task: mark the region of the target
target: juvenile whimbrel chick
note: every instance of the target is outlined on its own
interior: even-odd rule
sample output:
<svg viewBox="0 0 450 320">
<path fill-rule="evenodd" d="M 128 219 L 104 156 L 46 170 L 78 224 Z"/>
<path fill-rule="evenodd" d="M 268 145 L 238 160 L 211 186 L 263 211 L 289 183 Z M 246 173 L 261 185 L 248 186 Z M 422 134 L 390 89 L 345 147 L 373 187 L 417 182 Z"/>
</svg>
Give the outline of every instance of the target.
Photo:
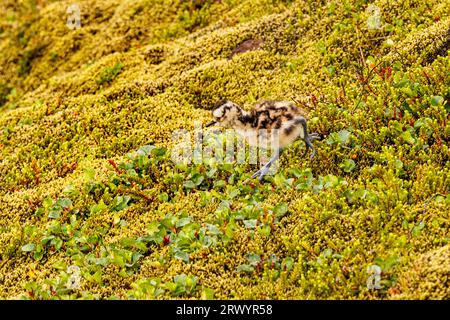
<svg viewBox="0 0 450 320">
<path fill-rule="evenodd" d="M 303 109 L 296 107 L 294 103 L 283 101 L 264 101 L 256 105 L 254 109 L 250 111 L 246 111 L 231 101 L 225 101 L 212 111 L 213 119 L 206 127 L 216 124 L 226 128 L 232 128 L 249 142 L 250 145 L 266 140 L 262 145 L 267 145 L 268 141 L 272 147 L 275 138 L 279 149 L 262 168 L 255 173 L 252 178 L 259 176 L 259 180 L 263 180 L 264 176 L 269 172 L 270 166 L 274 163 L 285 148 L 299 138 L 305 142 L 306 146 L 305 154 L 310 147 L 312 149 L 311 160 L 316 152 L 314 147 L 310 141 L 320 139 L 319 133 L 313 133 L 309 134 L 307 128 L 306 113 Z M 276 135 L 270 133 L 276 131 Z M 249 137 L 255 137 L 253 140 Z"/>
</svg>

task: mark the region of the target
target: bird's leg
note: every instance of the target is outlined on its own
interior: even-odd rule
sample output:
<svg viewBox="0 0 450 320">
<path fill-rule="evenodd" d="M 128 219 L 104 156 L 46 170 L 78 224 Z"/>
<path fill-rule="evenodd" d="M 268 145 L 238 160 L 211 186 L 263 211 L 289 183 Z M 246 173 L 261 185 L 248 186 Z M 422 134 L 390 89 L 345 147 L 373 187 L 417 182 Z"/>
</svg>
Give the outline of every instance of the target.
<svg viewBox="0 0 450 320">
<path fill-rule="evenodd" d="M 303 117 L 302 120 L 300 123 L 303 127 L 304 133 L 304 137 L 303 139 L 305 143 L 306 147 L 304 154 L 305 157 L 306 153 L 307 155 L 308 149 L 312 149 L 312 155 L 310 156 L 310 160 L 312 160 L 316 153 L 316 151 L 311 141 L 316 140 L 320 140 L 320 136 L 318 133 L 314 133 L 308 134 L 307 125 L 306 121 Z"/>
<path fill-rule="evenodd" d="M 310 160 L 312 160 L 316 153 L 316 151 L 312 143 L 311 142 L 309 134 L 307 137 L 306 135 L 304 139 L 303 139 L 306 145 L 306 147 L 304 155 L 306 155 L 307 152 L 309 148 L 312 149 L 312 153 L 310 157 Z"/>
<path fill-rule="evenodd" d="M 255 177 L 259 176 L 259 181 L 261 181 L 263 180 L 265 175 L 267 175 L 272 164 L 278 159 L 281 154 L 283 150 L 284 149 L 279 149 L 277 153 L 271 157 L 267 163 L 259 170 L 253 174 L 252 179 L 257 178 Z"/>
<path fill-rule="evenodd" d="M 312 134 L 308 134 L 306 139 L 302 139 L 305 141 L 306 148 L 303 154 L 303 156 L 306 156 L 307 153 L 310 148 L 313 150 L 313 154 L 309 157 L 311 161 L 315 154 L 315 149 L 311 142 L 315 140 L 321 140 L 321 138 L 319 134 L 317 133 L 310 133 Z"/>
</svg>

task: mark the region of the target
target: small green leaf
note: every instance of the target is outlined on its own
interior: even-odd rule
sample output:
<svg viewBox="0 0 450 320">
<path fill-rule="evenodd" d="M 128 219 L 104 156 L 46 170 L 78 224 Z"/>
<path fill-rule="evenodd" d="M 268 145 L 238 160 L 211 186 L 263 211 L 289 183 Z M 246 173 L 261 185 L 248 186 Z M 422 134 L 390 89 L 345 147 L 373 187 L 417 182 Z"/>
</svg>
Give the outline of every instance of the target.
<svg viewBox="0 0 450 320">
<path fill-rule="evenodd" d="M 255 269 L 254 268 L 253 266 L 247 264 L 243 264 L 239 266 L 238 266 L 236 271 L 238 272 L 253 273 Z"/>
<path fill-rule="evenodd" d="M 177 288 L 177 284 L 176 284 L 172 282 L 168 282 L 164 284 L 164 287 L 171 292 L 175 292 L 175 291 Z"/>
<path fill-rule="evenodd" d="M 41 260 L 43 258 L 44 252 L 43 248 L 41 244 L 37 244 L 35 248 L 34 255 L 33 255 L 35 260 Z"/>
<path fill-rule="evenodd" d="M 194 175 L 191 180 L 195 185 L 195 186 L 199 186 L 204 180 L 204 176 L 198 173 L 194 174 Z"/>
<path fill-rule="evenodd" d="M 310 170 L 309 168 L 301 171 L 297 169 L 291 172 L 298 178 L 298 182 L 296 185 L 296 189 L 299 190 L 306 190 L 312 187 L 314 178 L 312 174 L 311 168 Z"/>
<path fill-rule="evenodd" d="M 227 186 L 227 188 L 226 192 L 229 199 L 232 199 L 236 197 L 240 192 L 238 187 L 234 186 Z"/>
<path fill-rule="evenodd" d="M 43 237 L 40 242 L 43 245 L 45 245 L 55 238 L 55 236 L 54 235 L 50 235 L 50 236 Z"/>
<path fill-rule="evenodd" d="M 414 111 L 406 101 L 404 101 L 400 107 L 404 110 L 415 116 L 416 116 L 416 112 L 414 112 Z"/>
<path fill-rule="evenodd" d="M 332 76 L 335 74 L 335 67 L 331 65 L 327 68 L 328 73 Z"/>
<path fill-rule="evenodd" d="M 259 254 L 253 253 L 249 253 L 247 256 L 247 260 L 249 263 L 249 264 L 254 266 L 258 265 L 261 261 L 261 256 Z"/>
<path fill-rule="evenodd" d="M 84 171 L 84 175 L 86 182 L 90 182 L 90 181 L 94 180 L 95 176 L 95 170 L 92 168 L 86 168 Z"/>
<path fill-rule="evenodd" d="M 136 265 L 139 260 L 142 256 L 143 255 L 138 252 L 133 252 L 132 256 L 131 257 L 131 264 L 127 264 L 126 266 L 131 267 Z M 141 249 L 142 251 L 142 248 Z"/>
<path fill-rule="evenodd" d="M 157 157 L 161 157 L 165 155 L 167 151 L 167 149 L 163 148 L 153 148 L 151 151 L 152 154 Z"/>
<path fill-rule="evenodd" d="M 160 193 L 158 196 L 158 199 L 162 202 L 168 202 L 169 198 L 169 196 L 166 192 L 162 192 L 164 193 Z"/>
<path fill-rule="evenodd" d="M 51 242 L 51 243 L 58 252 L 61 248 L 63 244 L 62 238 L 61 240 L 59 237 L 55 237 Z"/>
<path fill-rule="evenodd" d="M 109 261 L 109 259 L 107 258 L 97 258 L 95 259 L 94 260 L 94 264 L 103 266 L 107 266 L 107 265 Z"/>
<path fill-rule="evenodd" d="M 165 218 L 160 221 L 160 224 L 166 228 L 167 229 L 171 229 L 175 226 L 178 219 L 170 214 L 167 214 Z"/>
<path fill-rule="evenodd" d="M 433 96 L 431 99 L 431 105 L 435 106 L 439 106 L 444 100 L 445 99 L 441 96 Z"/>
<path fill-rule="evenodd" d="M 22 246 L 21 250 L 25 252 L 30 252 L 34 251 L 35 247 L 35 244 L 31 243 L 30 243 L 28 244 L 27 244 L 23 246 Z"/>
<path fill-rule="evenodd" d="M 148 225 L 147 230 L 149 236 L 154 236 L 159 230 L 160 223 L 156 221 L 153 221 Z"/>
<path fill-rule="evenodd" d="M 326 248 L 321 254 L 324 258 L 327 258 L 332 257 L 330 256 L 334 253 L 333 252 L 330 248 Z"/>
<path fill-rule="evenodd" d="M 57 200 L 56 204 L 63 208 L 67 208 L 71 206 L 72 206 L 72 201 L 70 199 L 66 198 L 61 198 Z"/>
<path fill-rule="evenodd" d="M 184 188 L 189 189 L 193 189 L 197 186 L 196 185 L 193 181 L 189 180 L 183 183 Z"/>
<path fill-rule="evenodd" d="M 227 183 L 223 180 L 218 180 L 216 181 L 215 181 L 214 185 L 216 188 L 220 188 L 225 186 L 226 184 Z"/>
<path fill-rule="evenodd" d="M 205 287 L 203 287 L 202 290 L 201 295 L 201 299 L 206 300 L 210 300 L 214 299 L 215 290 Z"/>
<path fill-rule="evenodd" d="M 141 147 L 136 151 L 135 152 L 135 156 L 148 156 L 155 147 L 152 145 L 145 145 Z"/>
<path fill-rule="evenodd" d="M 292 269 L 294 263 L 294 259 L 290 257 L 285 257 L 287 258 L 283 259 L 282 264 L 282 268 L 288 270 L 288 271 Z"/>
<path fill-rule="evenodd" d="M 178 229 L 179 228 L 183 227 L 189 224 L 190 222 L 191 224 L 192 219 L 189 217 L 184 217 L 186 218 L 182 218 L 177 221 L 175 225 Z"/>
<path fill-rule="evenodd" d="M 127 195 L 123 196 L 116 196 L 113 200 L 110 206 L 111 210 L 116 211 L 120 211 L 125 209 L 128 207 L 128 203 L 131 199 L 131 197 Z"/>
<path fill-rule="evenodd" d="M 395 159 L 394 163 L 394 167 L 398 170 L 401 170 L 402 169 L 404 165 L 402 161 L 398 159 Z"/>
<path fill-rule="evenodd" d="M 69 184 L 70 185 L 65 186 L 64 190 L 63 188 L 63 193 L 68 196 L 77 197 L 80 193 L 73 185 Z"/>
<path fill-rule="evenodd" d="M 251 219 L 249 220 L 245 220 L 243 221 L 246 228 L 253 229 L 255 229 L 257 222 L 257 220 L 255 219 Z"/>
<path fill-rule="evenodd" d="M 64 260 L 60 260 L 56 262 L 51 266 L 54 268 L 58 270 L 65 270 L 67 269 L 67 265 L 65 261 Z"/>
<path fill-rule="evenodd" d="M 117 225 L 121 220 L 121 218 L 119 214 L 117 213 L 113 215 L 113 225 Z"/>
<path fill-rule="evenodd" d="M 37 228 L 36 226 L 32 225 L 28 225 L 24 227 L 24 232 L 27 236 L 31 236 L 36 232 Z"/>
<path fill-rule="evenodd" d="M 38 208 L 37 208 L 34 214 L 37 218 L 38 217 L 42 216 L 45 212 L 45 211 L 44 207 L 40 207 Z"/>
<path fill-rule="evenodd" d="M 90 214 L 94 214 L 100 212 L 101 212 L 107 209 L 109 207 L 102 201 L 104 200 L 100 200 L 98 204 L 95 204 L 90 207 Z"/>
<path fill-rule="evenodd" d="M 209 234 L 213 235 L 217 235 L 221 234 L 221 232 L 218 228 L 218 227 L 212 224 L 206 224 Z"/>
<path fill-rule="evenodd" d="M 394 87 L 397 88 L 403 88 L 408 86 L 412 83 L 407 79 L 401 79 L 401 80 L 395 83 L 394 82 Z"/>
<path fill-rule="evenodd" d="M 412 230 L 412 235 L 414 236 L 418 236 L 424 228 L 425 226 L 425 222 L 421 221 L 421 222 L 418 223 L 420 224 L 415 225 Z"/>
<path fill-rule="evenodd" d="M 351 159 L 345 159 L 340 165 L 339 164 L 340 168 L 344 170 L 344 172 L 349 173 L 354 170 L 356 166 L 354 161 Z"/>
<path fill-rule="evenodd" d="M 54 219 L 59 219 L 60 217 L 60 213 L 61 209 L 56 209 L 58 210 L 53 209 L 49 212 L 48 216 L 49 218 Z"/>
<path fill-rule="evenodd" d="M 212 178 L 215 174 L 217 172 L 217 168 L 213 168 L 207 172 L 206 175 L 208 178 Z"/>
<path fill-rule="evenodd" d="M 269 236 L 271 232 L 271 227 L 268 225 L 263 225 L 259 227 L 258 230 L 259 233 L 265 236 Z"/>
<path fill-rule="evenodd" d="M 348 143 L 350 138 L 351 132 L 348 132 L 350 131 L 344 129 L 338 132 L 334 132 L 330 134 L 330 135 L 327 139 L 327 144 L 332 145 L 338 144 L 340 145 L 344 145 Z"/>
<path fill-rule="evenodd" d="M 403 140 L 409 144 L 414 145 L 416 141 L 409 130 L 405 130 L 400 136 Z"/>
<path fill-rule="evenodd" d="M 43 207 L 47 209 L 51 207 L 53 203 L 53 200 L 50 198 L 48 197 L 44 199 L 43 202 Z"/>
<path fill-rule="evenodd" d="M 102 275 L 101 270 L 99 270 L 93 274 L 90 279 L 92 281 L 98 284 L 101 284 L 102 282 Z"/>
<path fill-rule="evenodd" d="M 346 131 L 345 129 L 338 132 L 339 142 L 341 144 L 346 144 L 350 141 L 349 140 L 351 134 L 347 129 Z"/>
<path fill-rule="evenodd" d="M 288 206 L 285 202 L 277 204 L 274 208 L 273 211 L 278 218 L 280 218 L 284 216 L 287 212 L 288 210 Z"/>
<path fill-rule="evenodd" d="M 186 252 L 179 250 L 177 250 L 174 255 L 174 257 L 181 260 L 186 263 L 189 263 L 189 256 Z"/>
</svg>

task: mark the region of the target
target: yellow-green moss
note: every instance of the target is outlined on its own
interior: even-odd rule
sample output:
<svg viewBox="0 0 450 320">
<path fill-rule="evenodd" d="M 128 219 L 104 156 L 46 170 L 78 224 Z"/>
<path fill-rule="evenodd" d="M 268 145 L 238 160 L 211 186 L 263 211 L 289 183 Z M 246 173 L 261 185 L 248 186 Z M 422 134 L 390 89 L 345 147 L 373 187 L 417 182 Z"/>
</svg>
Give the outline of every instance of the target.
<svg viewBox="0 0 450 320">
<path fill-rule="evenodd" d="M 81 11 L 81 29 L 71 30 L 66 26 L 68 0 L 41 3 L 8 1 L 0 3 L 0 11 L 6 13 L 0 22 L 0 298 L 40 297 L 26 285 L 35 282 L 37 287 L 47 291 L 46 280 L 56 281 L 65 276 L 62 265 L 81 264 L 83 275 L 80 291 L 70 293 L 72 298 L 129 298 L 131 288 L 142 279 L 158 278 L 166 285 L 181 273 L 198 277 L 199 289 L 186 298 L 201 298 L 204 288 L 213 289 L 215 299 L 331 299 L 448 298 L 448 251 L 450 220 L 449 113 L 450 93 L 449 25 L 450 1 L 278 1 L 147 0 L 133 1 L 78 0 Z M 217 179 L 224 179 L 226 187 L 214 188 L 211 181 L 190 191 L 169 181 L 175 172 L 189 180 L 191 172 L 177 168 L 166 158 L 154 166 L 141 187 L 122 185 L 120 192 L 111 185 L 112 163 L 127 161 L 127 154 L 149 143 L 170 149 L 172 131 L 182 128 L 193 129 L 193 120 L 208 121 L 213 104 L 226 97 L 248 109 L 262 99 L 294 100 L 309 110 L 309 127 L 327 137 L 344 129 L 350 132 L 348 143 L 333 142 L 332 138 L 316 143 L 318 154 L 311 163 L 302 158 L 303 143 L 297 143 L 283 153 L 280 172 L 272 181 L 245 191 L 240 185 L 256 168 L 247 164 L 216 173 Z M 94 279 L 88 262 L 68 252 L 68 239 L 60 250 L 46 252 L 41 261 L 21 249 L 25 244 L 37 242 L 53 220 L 35 213 L 45 199 L 68 197 L 63 190 L 71 184 L 80 194 L 72 197 L 72 206 L 62 213 L 61 223 L 69 223 L 70 215 L 75 215 L 82 236 L 100 236 L 103 246 L 112 252 L 126 238 L 136 239 L 148 234 L 148 225 L 169 215 L 187 214 L 198 225 L 211 223 L 230 236 L 221 238 L 214 246 L 191 251 L 189 264 L 173 257 L 171 245 L 152 246 L 141 258 L 139 267 L 131 270 L 111 263 L 101 269 L 101 282 Z M 270 225 L 269 235 L 247 227 L 241 222 L 219 216 L 235 214 L 248 205 L 259 211 L 257 225 Z M 367 267 L 375 264 L 381 267 L 381 290 L 367 289 Z M 368 29 L 368 4 L 378 5 L 382 19 L 380 29 Z M 248 39 L 261 40 L 261 48 L 229 57 L 237 46 Z M 261 256 L 262 261 L 254 272 L 242 273 L 235 270 L 246 263 L 250 253 Z M 134 199 L 128 208 L 115 212 L 110 207 L 113 198 L 122 193 Z M 270 223 L 275 205 L 286 202 L 289 211 L 278 222 Z M 240 191 L 230 201 L 230 212 L 224 214 L 217 210 L 222 198 L 229 197 L 233 187 Z M 339 165 L 350 158 L 356 164 L 354 171 L 344 172 Z M 100 185 L 101 191 L 90 193 L 84 187 L 91 182 Z M 298 184 L 309 172 L 314 182 L 308 187 Z M 108 208 L 90 214 L 91 207 L 105 202 Z M 294 262 L 288 271 L 281 262 L 288 257 Z M 168 193 L 168 203 L 158 198 L 158 193 Z M 98 258 L 104 253 L 99 245 L 93 249 Z M 156 298 L 174 298 L 168 290 Z M 25 233 L 31 225 L 37 230 L 35 235 Z M 273 267 L 267 260 L 273 255 L 278 261 Z M 96 171 L 92 181 L 87 169 Z M 212 200 L 205 204 L 202 199 L 209 196 Z M 208 169 L 199 165 L 202 175 Z M 109 230 L 101 236 L 100 227 Z"/>
<path fill-rule="evenodd" d="M 409 270 L 406 270 L 400 277 L 398 282 L 399 284 L 397 290 L 398 298 L 403 299 L 449 299 L 450 294 L 449 289 L 449 278 L 450 272 L 449 265 L 450 253 L 448 245 L 439 249 L 428 252 L 415 259 Z"/>
</svg>

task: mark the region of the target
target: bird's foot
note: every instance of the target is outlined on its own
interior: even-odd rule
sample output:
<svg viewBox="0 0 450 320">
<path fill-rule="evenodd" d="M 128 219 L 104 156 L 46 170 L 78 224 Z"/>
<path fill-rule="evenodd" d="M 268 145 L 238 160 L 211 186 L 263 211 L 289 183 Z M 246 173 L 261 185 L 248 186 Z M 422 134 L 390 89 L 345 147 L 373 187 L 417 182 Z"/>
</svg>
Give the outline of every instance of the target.
<svg viewBox="0 0 450 320">
<path fill-rule="evenodd" d="M 311 141 L 316 140 L 320 140 L 320 135 L 317 133 L 311 133 L 313 134 L 309 134 L 307 138 L 305 139 L 304 140 L 306 147 L 303 156 L 306 156 L 308 149 L 312 149 L 312 153 L 309 159 L 312 160 L 316 153 L 316 152 L 315 148 L 311 142 Z"/>
<path fill-rule="evenodd" d="M 263 167 L 252 175 L 252 179 L 253 179 L 259 176 L 258 180 L 262 182 L 264 179 L 264 178 L 268 173 L 270 169 L 271 168 L 267 166 L 263 166 Z"/>
<path fill-rule="evenodd" d="M 316 133 L 312 133 L 308 135 L 308 137 L 310 141 L 317 140 L 321 140 L 322 138 L 320 134 L 315 132 Z"/>
<path fill-rule="evenodd" d="M 312 153 L 310 157 L 310 160 L 311 162 L 314 157 L 316 153 L 316 151 L 314 147 L 311 147 L 312 151 Z"/>
</svg>

